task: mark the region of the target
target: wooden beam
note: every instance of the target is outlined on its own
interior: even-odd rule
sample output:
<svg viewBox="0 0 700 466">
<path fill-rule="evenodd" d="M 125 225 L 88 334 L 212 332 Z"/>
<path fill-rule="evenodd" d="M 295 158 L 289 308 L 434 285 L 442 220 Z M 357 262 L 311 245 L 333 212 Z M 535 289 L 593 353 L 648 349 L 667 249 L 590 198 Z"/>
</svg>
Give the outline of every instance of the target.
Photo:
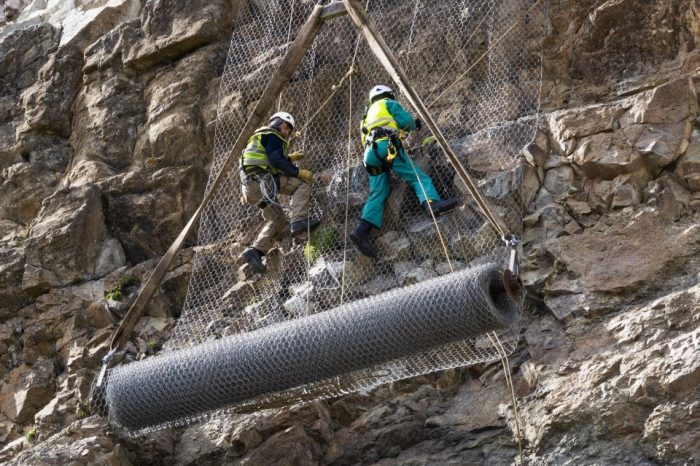
<svg viewBox="0 0 700 466">
<path fill-rule="evenodd" d="M 366 14 L 363 7 L 355 0 L 342 0 L 350 17 L 367 41 L 372 51 L 397 85 L 406 96 L 412 106 L 435 137 L 440 147 L 479 206 L 482 212 L 500 234 L 504 236 L 509 235 L 511 231 L 501 218 L 492 213 L 496 211 L 488 200 L 484 197 L 451 147 L 420 97 L 412 86 L 409 80 L 373 22 Z"/>
<path fill-rule="evenodd" d="M 305 53 L 318 34 L 323 23 L 321 16 L 325 9 L 322 5 L 316 5 L 288 49 L 278 69 L 271 78 L 252 112 L 249 116 L 221 169 L 203 200 L 195 213 L 162 258 L 154 271 L 148 279 L 111 340 L 110 351 L 116 350 L 124 345 L 143 314 L 146 305 L 160 284 L 172 261 L 182 245 L 185 239 L 214 195 L 244 148 L 250 135 L 261 125 L 284 88 L 301 62 Z"/>
<path fill-rule="evenodd" d="M 325 6 L 322 14 L 321 15 L 321 20 L 326 21 L 331 20 L 344 15 L 347 14 L 347 10 L 341 0 L 334 0 L 334 1 Z"/>
</svg>

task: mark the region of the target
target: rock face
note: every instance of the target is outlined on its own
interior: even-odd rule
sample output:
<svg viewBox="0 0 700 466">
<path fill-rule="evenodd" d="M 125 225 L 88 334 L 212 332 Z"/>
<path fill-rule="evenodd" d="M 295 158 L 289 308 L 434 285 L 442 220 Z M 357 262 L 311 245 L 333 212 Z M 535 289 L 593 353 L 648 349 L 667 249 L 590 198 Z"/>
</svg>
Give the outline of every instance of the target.
<svg viewBox="0 0 700 466">
<path fill-rule="evenodd" d="M 525 166 L 484 181 L 481 187 L 496 199 L 515 179 L 523 179 L 524 222 L 522 276 L 531 298 L 522 321 L 520 345 L 509 359 L 519 410 L 516 418 L 500 364 L 480 365 L 401 381 L 372 391 L 293 407 L 219 418 L 208 422 L 131 439 L 108 430 L 105 420 L 89 413 L 89 391 L 117 324 L 160 258 L 199 205 L 210 167 L 217 93 L 233 18 L 246 8 L 266 9 L 266 1 L 96 0 L 85 2 L 6 0 L 0 10 L 0 463 L 18 464 L 519 464 L 518 434 L 525 464 L 694 464 L 700 461 L 700 367 L 698 357 L 700 292 L 697 269 L 700 264 L 700 73 L 700 7 L 696 0 L 561 0 L 548 2 L 549 29 L 540 47 L 545 58 L 539 133 L 524 151 Z M 366 295 L 440 275 L 468 264 L 410 260 L 412 250 L 426 247 L 431 224 L 415 224 L 411 237 L 384 230 L 376 244 L 390 264 L 376 277 L 364 277 L 353 264 L 365 259 L 349 253 L 345 278 Z M 128 360 L 159 352 L 181 310 L 192 267 L 193 249 L 181 251 L 120 358 Z M 285 297 L 286 312 L 300 315 L 333 296 L 343 263 L 322 258 L 316 262 L 308 285 Z M 364 172 L 328 169 L 319 175 L 334 206 L 329 218 L 344 218 L 346 186 L 352 187 L 351 209 L 360 209 L 367 187 Z M 247 311 L 256 319 L 255 287 L 241 281 L 227 293 L 251 299 Z M 246 114 L 249 96 L 228 96 L 237 118 Z M 447 245 L 472 260 L 461 236 L 448 236 Z M 474 239 L 496 244 L 490 229 L 475 224 Z M 439 114 L 440 121 L 465 109 L 456 101 Z M 389 201 L 389 215 L 395 215 L 402 196 L 398 190 Z M 213 338 L 221 334 L 225 317 L 207 327 Z M 488 167 L 488 154 L 480 154 L 474 167 Z M 278 280 L 285 270 L 271 270 L 269 279 Z"/>
</svg>

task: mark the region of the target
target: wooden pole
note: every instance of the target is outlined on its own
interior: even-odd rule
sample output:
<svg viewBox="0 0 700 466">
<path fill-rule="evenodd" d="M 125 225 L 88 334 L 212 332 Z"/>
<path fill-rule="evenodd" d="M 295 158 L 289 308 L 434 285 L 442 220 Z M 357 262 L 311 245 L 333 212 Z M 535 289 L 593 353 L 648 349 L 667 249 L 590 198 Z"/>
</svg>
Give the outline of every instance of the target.
<svg viewBox="0 0 700 466">
<path fill-rule="evenodd" d="M 301 62 L 305 53 L 318 34 L 323 23 L 322 16 L 325 7 L 317 4 L 290 45 L 278 69 L 269 81 L 256 106 L 248 118 L 221 169 L 203 200 L 195 213 L 162 258 L 154 271 L 148 279 L 114 335 L 110 343 L 111 353 L 124 345 L 143 314 L 146 305 L 161 282 L 171 263 L 193 226 L 198 220 L 204 209 L 215 194 L 244 147 L 250 134 L 259 127 L 272 108 L 276 100 Z M 337 14 L 336 5 L 332 13 Z"/>
<path fill-rule="evenodd" d="M 365 38 L 372 51 L 397 85 L 405 95 L 418 114 L 428 127 L 460 178 L 476 201 L 480 209 L 487 219 L 502 237 L 510 235 L 511 231 L 500 217 L 493 214 L 495 210 L 491 204 L 482 194 L 452 149 L 423 102 L 412 85 L 388 46 L 378 31 L 372 20 L 368 17 L 360 4 L 355 0 L 342 0 L 350 17 Z"/>
</svg>

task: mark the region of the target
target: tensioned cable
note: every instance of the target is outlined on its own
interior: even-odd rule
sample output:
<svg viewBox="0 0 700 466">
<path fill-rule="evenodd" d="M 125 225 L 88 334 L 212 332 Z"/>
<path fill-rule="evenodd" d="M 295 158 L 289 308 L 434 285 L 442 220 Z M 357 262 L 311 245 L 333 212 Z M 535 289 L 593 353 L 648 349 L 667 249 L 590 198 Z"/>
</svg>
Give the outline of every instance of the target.
<svg viewBox="0 0 700 466">
<path fill-rule="evenodd" d="M 523 14 L 518 16 L 518 19 L 507 29 L 505 33 L 498 38 L 491 47 L 490 47 L 463 73 L 449 86 L 430 103 L 427 107 L 430 108 L 443 96 L 459 82 L 484 58 L 494 49 L 498 46 L 503 39 L 507 36 L 518 23 L 528 15 L 541 0 L 536 0 L 530 8 Z"/>
</svg>

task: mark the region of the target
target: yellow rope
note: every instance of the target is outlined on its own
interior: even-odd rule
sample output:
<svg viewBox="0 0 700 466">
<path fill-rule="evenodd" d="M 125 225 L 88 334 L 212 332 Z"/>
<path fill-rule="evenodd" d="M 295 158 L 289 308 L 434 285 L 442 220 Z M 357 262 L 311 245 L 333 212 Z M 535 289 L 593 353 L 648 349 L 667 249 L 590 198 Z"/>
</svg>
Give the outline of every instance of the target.
<svg viewBox="0 0 700 466">
<path fill-rule="evenodd" d="M 345 81 L 347 79 L 352 75 L 357 73 L 357 71 L 354 67 L 354 62 L 345 74 L 337 84 L 331 86 L 331 92 L 328 97 L 324 101 L 318 108 L 316 112 L 309 118 L 298 132 L 298 133 L 302 133 L 320 113 L 327 105 L 333 98 L 341 88 Z M 293 138 L 297 136 L 295 135 Z"/>
<path fill-rule="evenodd" d="M 496 332 L 495 331 L 487 335 L 489 339 L 498 352 L 502 363 L 506 384 L 509 389 L 513 406 L 514 418 L 516 429 L 516 436 L 519 452 L 520 465 L 524 465 L 523 451 L 522 446 L 521 422 L 519 413 L 519 409 L 513 383 L 507 354 L 500 341 Z"/>
<path fill-rule="evenodd" d="M 516 436 L 518 444 L 520 460 L 520 464 L 523 465 L 522 446 L 522 439 L 520 427 L 520 420 L 516 396 L 510 372 L 510 368 L 508 360 L 508 356 L 500 341 L 496 332 L 494 330 L 492 338 L 491 334 L 486 334 L 498 353 L 504 372 L 504 376 L 506 383 L 511 395 L 511 399 L 513 404 L 514 416 L 516 427 Z M 434 213 L 430 210 L 431 217 L 441 242 L 450 271 L 454 273 L 455 271 L 452 265 L 451 259 L 442 234 L 441 230 Z M 423 183 L 422 183 L 412 160 L 408 154 L 407 155 L 417 180 L 424 196 L 427 200 L 427 195 Z"/>
</svg>

